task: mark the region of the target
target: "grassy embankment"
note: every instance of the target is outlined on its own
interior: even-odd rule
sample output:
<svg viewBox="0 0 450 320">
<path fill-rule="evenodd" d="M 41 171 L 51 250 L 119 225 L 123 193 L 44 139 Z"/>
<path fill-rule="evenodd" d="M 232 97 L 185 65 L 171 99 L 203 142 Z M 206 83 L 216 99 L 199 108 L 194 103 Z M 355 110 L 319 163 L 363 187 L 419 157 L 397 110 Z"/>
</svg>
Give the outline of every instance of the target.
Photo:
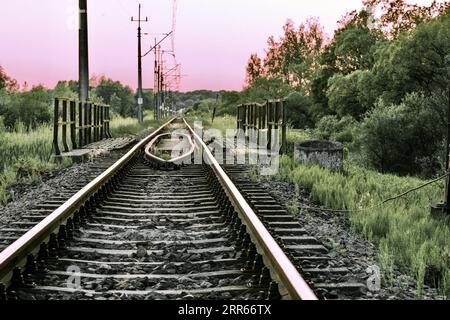
<svg viewBox="0 0 450 320">
<path fill-rule="evenodd" d="M 309 167 L 294 162 L 292 155 L 293 145 L 295 141 L 312 139 L 306 132 L 289 130 L 288 135 L 289 155 L 283 156 L 280 162 L 280 170 L 277 176 L 271 178 L 291 182 L 296 188 L 309 190 L 313 199 L 327 208 L 339 210 L 351 210 L 347 214 L 352 223 L 352 229 L 379 245 L 379 261 L 381 265 L 384 282 L 396 281 L 393 272 L 397 268 L 415 277 L 417 284 L 417 296 L 421 297 L 424 283 L 431 284 L 439 288 L 440 294 L 450 296 L 450 218 L 433 219 L 430 215 L 430 204 L 442 200 L 445 182 L 433 184 L 390 202 L 379 206 L 384 200 L 426 183 L 427 181 L 412 177 L 401 177 L 389 174 L 383 174 L 362 168 L 348 161 L 345 162 L 344 174 L 334 174 L 328 170 L 317 167 Z M 216 118 L 214 124 L 204 120 L 205 127 L 218 129 L 224 132 L 227 128 L 235 128 L 235 117 Z M 294 211 L 298 211 L 302 204 L 293 204 Z"/>
<path fill-rule="evenodd" d="M 198 114 L 196 115 L 190 115 L 186 116 L 186 119 L 191 126 L 196 122 L 201 123 L 201 126 L 207 129 L 213 129 L 221 131 L 225 136 L 226 130 L 231 130 L 236 131 L 236 118 L 231 116 L 216 117 L 212 123 L 211 115 L 207 114 Z"/>
<path fill-rule="evenodd" d="M 27 131 L 25 127 L 18 125 L 12 133 L 0 128 L 0 207 L 15 196 L 7 189 L 18 183 L 29 182 L 34 181 L 50 170 L 59 167 L 67 166 L 71 164 L 70 160 L 66 159 L 61 163 L 56 163 L 53 158 L 52 141 L 52 127 L 49 125 L 43 125 L 32 131 Z M 159 123 L 152 119 L 152 115 L 148 114 L 143 124 L 139 124 L 136 119 L 130 118 L 114 117 L 111 122 L 110 126 L 110 130 L 113 136 L 116 137 L 136 134 L 149 127 L 156 127 Z"/>
<path fill-rule="evenodd" d="M 450 295 L 450 218 L 433 219 L 430 215 L 430 203 L 441 201 L 444 191 L 444 182 L 433 184 L 395 200 L 379 206 L 379 204 L 385 200 L 426 183 L 427 181 L 412 177 L 401 177 L 389 174 L 384 174 L 364 169 L 346 160 L 344 174 L 334 174 L 327 170 L 316 167 L 309 167 L 295 163 L 291 155 L 282 157 L 280 164 L 280 171 L 276 178 L 293 183 L 298 188 L 308 189 L 313 199 L 327 208 L 351 210 L 348 214 L 354 231 L 358 232 L 379 245 L 381 266 L 384 281 L 393 281 L 394 268 L 397 267 L 415 277 L 417 284 L 417 294 L 420 298 L 424 283 L 432 284 L 439 288 L 440 294 Z M 289 145 L 295 141 L 307 139 L 307 134 L 300 132 L 288 134 Z"/>
</svg>

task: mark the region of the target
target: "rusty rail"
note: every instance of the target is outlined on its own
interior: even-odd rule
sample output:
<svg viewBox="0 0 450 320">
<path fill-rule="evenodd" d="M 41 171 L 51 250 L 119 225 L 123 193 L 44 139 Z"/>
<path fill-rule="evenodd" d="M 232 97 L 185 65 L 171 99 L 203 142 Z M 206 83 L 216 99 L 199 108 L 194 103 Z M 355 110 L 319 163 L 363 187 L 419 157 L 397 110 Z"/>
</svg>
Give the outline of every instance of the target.
<svg viewBox="0 0 450 320">
<path fill-rule="evenodd" d="M 262 255 L 266 265 L 268 265 L 272 275 L 278 282 L 281 294 L 284 299 L 305 300 L 317 300 L 317 297 L 275 240 L 268 231 L 251 207 L 228 176 L 217 161 L 201 137 L 200 138 L 184 119 L 185 124 L 191 132 L 202 151 L 206 161 L 211 167 L 237 211 L 244 225 L 246 225 L 247 229 L 258 248 L 258 252 Z"/>
<path fill-rule="evenodd" d="M 102 197 L 110 189 L 112 181 L 135 155 L 154 137 L 158 135 L 166 126 L 173 122 L 175 118 L 173 118 L 137 144 L 120 159 L 100 175 L 88 184 L 57 209 L 4 250 L 0 254 L 0 283 L 6 287 L 10 284 L 13 277 L 21 277 L 23 266 L 34 264 L 37 253 L 43 250 L 44 252 L 58 241 L 58 236 L 65 233 L 68 220 L 75 216 L 79 219 L 88 214 L 87 210 L 91 204 L 89 202 Z"/>
</svg>

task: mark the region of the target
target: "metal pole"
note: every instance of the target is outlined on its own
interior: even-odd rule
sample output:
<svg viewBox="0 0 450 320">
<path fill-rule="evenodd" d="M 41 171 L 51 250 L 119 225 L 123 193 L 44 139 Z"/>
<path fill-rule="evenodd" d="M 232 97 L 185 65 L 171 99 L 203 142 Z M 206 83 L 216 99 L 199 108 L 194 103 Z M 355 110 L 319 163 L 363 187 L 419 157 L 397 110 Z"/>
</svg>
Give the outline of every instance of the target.
<svg viewBox="0 0 450 320">
<path fill-rule="evenodd" d="M 155 46 L 154 53 L 155 57 L 154 64 L 154 105 L 154 119 L 158 120 L 158 92 L 157 94 L 158 88 L 158 72 L 157 70 L 158 66 L 157 57 L 156 38 L 155 39 Z"/>
<path fill-rule="evenodd" d="M 87 4 L 87 0 L 79 0 L 79 17 L 80 21 L 79 32 L 79 99 L 82 103 L 89 99 L 89 68 L 88 45 L 88 27 Z M 83 122 L 85 117 L 84 108 L 80 116 Z"/>
<path fill-rule="evenodd" d="M 142 106 L 143 102 L 142 83 L 142 69 L 141 48 L 141 30 L 140 23 L 139 21 L 138 34 L 138 119 L 139 123 L 143 123 L 143 115 Z M 139 20 L 140 18 L 141 6 L 139 3 Z"/>
<path fill-rule="evenodd" d="M 142 78 L 142 69 L 141 38 L 141 22 L 146 22 L 148 21 L 148 17 L 145 18 L 145 20 L 141 20 L 141 4 L 139 4 L 138 18 L 136 21 L 132 16 L 131 21 L 134 22 L 138 22 L 138 88 L 137 92 L 138 118 L 139 123 L 143 123 L 143 99 Z"/>
</svg>

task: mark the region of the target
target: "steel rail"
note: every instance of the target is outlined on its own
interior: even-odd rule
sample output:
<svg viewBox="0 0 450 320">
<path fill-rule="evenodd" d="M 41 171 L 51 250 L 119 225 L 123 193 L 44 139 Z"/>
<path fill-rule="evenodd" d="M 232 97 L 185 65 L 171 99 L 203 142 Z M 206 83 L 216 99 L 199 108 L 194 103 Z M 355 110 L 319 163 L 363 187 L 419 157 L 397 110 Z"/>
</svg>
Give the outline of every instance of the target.
<svg viewBox="0 0 450 320">
<path fill-rule="evenodd" d="M 59 227 L 68 219 L 93 195 L 129 161 L 142 148 L 154 137 L 160 133 L 164 128 L 173 122 L 177 118 L 173 118 L 135 145 L 132 149 L 100 175 L 89 183 L 53 212 L 0 253 L 0 284 L 9 285 L 12 275 L 15 268 L 25 265 L 28 256 L 36 252 L 41 244 L 46 242 L 50 235 L 58 231 Z"/>
<path fill-rule="evenodd" d="M 283 298 L 297 300 L 318 300 L 315 294 L 286 255 L 255 213 L 248 203 L 222 168 L 205 143 L 190 126 L 184 118 L 185 123 L 197 141 L 208 161 L 217 177 L 222 185 L 247 228 L 258 246 L 262 251 L 263 257 L 278 278 L 279 284 L 287 291 L 285 295 L 283 289 L 279 290 Z"/>
<path fill-rule="evenodd" d="M 194 152 L 196 148 L 196 146 L 193 142 L 190 136 L 187 135 L 183 133 L 179 133 L 175 132 L 176 135 L 186 137 L 188 140 L 188 142 L 191 146 L 190 150 L 179 156 L 175 158 L 169 160 L 165 160 L 151 153 L 150 150 L 157 141 L 162 137 L 167 135 L 173 137 L 173 134 L 169 133 L 163 134 L 161 134 L 156 137 L 146 146 L 145 151 L 145 156 L 149 159 L 157 161 L 161 163 L 171 163 L 175 164 L 182 163 L 183 160 L 191 156 Z"/>
</svg>

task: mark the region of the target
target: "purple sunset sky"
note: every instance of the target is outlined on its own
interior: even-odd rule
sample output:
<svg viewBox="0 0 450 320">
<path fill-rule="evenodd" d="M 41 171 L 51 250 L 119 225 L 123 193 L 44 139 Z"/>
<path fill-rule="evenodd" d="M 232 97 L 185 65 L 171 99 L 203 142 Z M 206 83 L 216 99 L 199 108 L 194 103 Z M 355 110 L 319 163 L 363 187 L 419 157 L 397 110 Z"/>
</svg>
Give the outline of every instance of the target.
<svg viewBox="0 0 450 320">
<path fill-rule="evenodd" d="M 363 0 L 178 0 L 176 43 L 177 61 L 182 64 L 182 73 L 188 75 L 181 81 L 181 90 L 207 89 L 216 90 L 221 89 L 240 90 L 243 85 L 247 60 L 253 51 L 263 57 L 267 39 L 270 35 L 280 36 L 286 19 L 292 19 L 297 26 L 309 17 L 318 17 L 328 34 L 332 34 L 337 22 L 346 12 L 360 8 Z M 59 80 L 78 79 L 77 47 L 78 35 L 77 0 L 21 0 L 9 1 L 3 0 L 0 6 L 0 64 L 10 76 L 18 80 L 21 85 L 25 80 L 29 85 L 42 84 L 50 88 Z M 135 88 L 137 81 L 137 55 L 136 24 L 130 21 L 131 16 L 137 16 L 138 0 L 88 0 L 90 55 L 90 75 L 104 75 Z M 149 22 L 143 25 L 143 32 L 154 34 L 160 38 L 162 33 L 170 31 L 172 22 L 172 0 L 140 0 L 143 6 L 143 15 L 149 17 Z M 153 87 L 153 54 L 143 59 L 144 77 L 144 88 Z M 143 39 L 143 48 L 150 48 L 155 35 L 146 35 Z M 430 4 L 431 0 L 410 0 L 411 3 Z M 170 49 L 170 40 L 165 45 Z M 173 63 L 168 56 L 168 64 Z"/>
</svg>

